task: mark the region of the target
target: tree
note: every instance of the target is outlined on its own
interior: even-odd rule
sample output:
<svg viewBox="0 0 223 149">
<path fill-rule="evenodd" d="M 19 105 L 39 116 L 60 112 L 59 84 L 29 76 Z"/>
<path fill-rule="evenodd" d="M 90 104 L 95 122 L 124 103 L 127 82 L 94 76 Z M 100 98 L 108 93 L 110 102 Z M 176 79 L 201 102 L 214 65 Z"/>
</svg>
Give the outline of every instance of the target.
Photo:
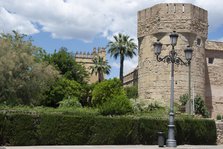
<svg viewBox="0 0 223 149">
<path fill-rule="evenodd" d="M 32 104 L 35 105 L 39 104 L 40 100 L 41 99 L 45 98 L 44 93 L 54 81 L 55 81 L 59 74 L 57 70 L 52 66 L 44 62 L 36 61 L 35 53 L 38 51 L 39 47 L 33 46 L 31 40 L 25 40 L 25 35 L 21 35 L 13 30 L 14 35 L 6 34 L 2 34 L 0 37 L 0 98 L 0 102 L 4 102 L 4 103 L 13 105 L 18 104 L 24 104 L 28 105 Z"/>
<path fill-rule="evenodd" d="M 107 76 L 110 72 L 111 66 L 109 65 L 108 64 L 107 60 L 104 61 L 102 57 L 98 56 L 96 56 L 93 60 L 93 64 L 95 65 L 91 66 L 90 65 L 91 73 L 91 74 L 96 73 L 94 74 L 98 75 L 98 82 L 101 82 L 104 78 L 104 74 L 107 74 Z"/>
<path fill-rule="evenodd" d="M 132 40 L 128 35 L 124 35 L 120 33 L 118 35 L 112 36 L 114 37 L 114 41 L 110 41 L 107 46 L 109 50 L 108 49 L 108 53 L 116 59 L 119 57 L 120 57 L 120 72 L 119 77 L 122 83 L 123 83 L 123 77 L 124 61 L 125 57 L 129 57 L 131 58 L 135 55 L 136 55 L 135 49 L 137 49 L 137 45 L 133 42 L 133 38 Z"/>
<path fill-rule="evenodd" d="M 80 83 L 86 83 L 86 81 L 88 78 L 88 73 L 82 65 L 78 64 L 75 62 L 75 58 L 72 53 L 69 53 L 67 48 L 63 47 L 61 47 L 58 52 L 55 51 L 54 53 L 49 56 L 49 63 L 53 65 L 59 70 L 61 75 L 62 75 L 68 79 L 70 80 L 74 80 Z"/>
<path fill-rule="evenodd" d="M 47 95 L 47 99 L 42 101 L 42 104 L 48 106 L 57 107 L 59 106 L 59 102 L 63 100 L 63 99 L 67 99 L 76 98 L 79 100 L 81 100 L 80 97 L 81 99 L 82 88 L 80 84 L 76 81 L 67 79 L 67 78 L 62 77 L 56 81 L 46 93 Z"/>
</svg>

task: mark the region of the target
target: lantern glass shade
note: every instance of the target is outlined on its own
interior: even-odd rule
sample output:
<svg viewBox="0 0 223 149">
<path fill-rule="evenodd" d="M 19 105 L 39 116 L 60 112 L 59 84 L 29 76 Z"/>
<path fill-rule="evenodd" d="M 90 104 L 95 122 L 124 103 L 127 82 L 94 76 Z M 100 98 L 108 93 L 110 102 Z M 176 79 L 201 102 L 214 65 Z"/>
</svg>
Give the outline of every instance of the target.
<svg viewBox="0 0 223 149">
<path fill-rule="evenodd" d="M 193 51 L 191 47 L 189 46 L 184 50 L 185 54 L 185 57 L 187 61 L 190 61 L 192 59 L 192 55 Z"/>
<path fill-rule="evenodd" d="M 177 35 L 176 31 L 174 31 L 169 35 L 170 37 L 171 45 L 174 46 L 176 46 L 178 37 L 178 33 Z"/>
<path fill-rule="evenodd" d="M 159 55 L 161 52 L 162 44 L 163 43 L 159 42 L 159 40 L 156 40 L 158 41 L 153 44 L 154 48 L 155 55 Z"/>
</svg>

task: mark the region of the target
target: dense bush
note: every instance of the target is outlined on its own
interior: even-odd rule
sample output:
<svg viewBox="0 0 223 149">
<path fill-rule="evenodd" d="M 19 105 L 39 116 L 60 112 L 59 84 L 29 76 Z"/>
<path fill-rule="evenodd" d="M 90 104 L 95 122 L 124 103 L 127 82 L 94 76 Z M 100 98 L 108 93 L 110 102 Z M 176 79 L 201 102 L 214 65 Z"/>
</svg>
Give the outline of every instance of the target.
<svg viewBox="0 0 223 149">
<path fill-rule="evenodd" d="M 138 86 L 134 85 L 136 86 L 129 86 L 125 87 L 126 94 L 129 99 L 134 98 L 132 99 L 136 99 L 138 96 Z"/>
<path fill-rule="evenodd" d="M 115 95 L 117 96 L 113 96 L 113 98 L 107 101 L 100 106 L 99 111 L 102 115 L 122 115 L 133 111 L 133 109 L 132 105 L 130 101 L 127 97 L 128 96 L 122 95 Z"/>
<path fill-rule="evenodd" d="M 115 79 L 106 80 L 95 85 L 95 86 L 92 93 L 92 102 L 94 106 L 100 106 L 107 101 L 112 99 L 114 97 L 112 96 L 121 95 L 125 95 L 125 93 L 124 88 L 123 88 L 121 83 L 120 80 L 115 78 Z"/>
<path fill-rule="evenodd" d="M 59 102 L 59 106 L 60 108 L 63 107 L 74 107 L 72 108 L 82 107 L 80 102 L 79 101 L 77 97 L 70 97 L 72 98 L 63 99 L 63 100 Z"/>
<path fill-rule="evenodd" d="M 181 104 L 181 106 L 186 106 L 187 102 L 189 99 L 189 98 L 188 94 L 185 94 L 181 95 L 179 100 Z"/>
<path fill-rule="evenodd" d="M 195 102 L 195 114 L 198 114 L 203 116 L 204 117 L 209 117 L 210 116 L 207 108 L 204 101 L 201 97 L 202 96 L 196 96 L 194 100 Z"/>
<path fill-rule="evenodd" d="M 204 101 L 201 96 L 197 95 L 196 97 L 195 95 L 194 102 L 195 110 L 195 114 L 200 115 L 201 115 L 206 118 L 210 116 L 209 112 L 206 106 Z M 188 94 L 183 94 L 185 95 L 180 96 L 180 99 L 179 100 L 181 104 L 181 106 L 185 106 L 187 102 L 189 99 L 189 98 Z"/>
<path fill-rule="evenodd" d="M 59 102 L 63 100 L 63 99 L 75 97 L 79 98 L 81 95 L 81 89 L 82 91 L 81 85 L 77 82 L 73 80 L 69 80 L 65 78 L 61 78 L 53 85 L 52 85 L 51 89 L 46 93 L 48 97 L 46 97 L 48 98 L 41 103 L 44 105 L 55 107 L 59 106 Z"/>
<path fill-rule="evenodd" d="M 91 116 L 81 116 L 58 114 L 60 113 L 52 114 L 41 114 L 37 115 L 17 114 L 10 114 L 0 112 L 0 141 L 1 145 L 57 145 L 64 144 L 69 145 L 76 144 L 74 145 L 83 144 L 153 144 L 157 144 L 157 131 L 163 131 L 167 136 L 167 120 L 143 118 L 123 117 L 113 117 Z M 175 125 L 177 144 L 216 144 L 216 126 L 214 120 L 198 119 L 183 119 L 175 121 Z"/>
</svg>

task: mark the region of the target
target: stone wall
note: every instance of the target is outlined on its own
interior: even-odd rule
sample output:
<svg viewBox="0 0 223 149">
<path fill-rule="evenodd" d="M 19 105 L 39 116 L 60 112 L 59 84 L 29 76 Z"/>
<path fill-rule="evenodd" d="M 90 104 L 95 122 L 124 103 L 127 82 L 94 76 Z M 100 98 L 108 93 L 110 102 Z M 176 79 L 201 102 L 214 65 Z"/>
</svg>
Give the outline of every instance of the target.
<svg viewBox="0 0 223 149">
<path fill-rule="evenodd" d="M 125 86 L 129 86 L 138 85 L 138 67 L 131 72 L 125 75 L 123 79 L 123 85 Z"/>
<path fill-rule="evenodd" d="M 217 42 L 213 42 L 209 41 L 207 44 L 206 49 L 206 62 L 207 60 L 206 67 L 206 85 L 205 83 L 206 89 L 206 101 L 209 111 L 210 109 L 211 115 L 215 119 L 218 114 L 223 115 L 223 43 Z"/>
<path fill-rule="evenodd" d="M 87 53 L 83 52 L 85 53 L 80 52 L 75 54 L 75 61 L 80 64 L 84 66 L 85 68 L 89 73 L 89 78 L 88 83 L 94 83 L 98 81 L 98 75 L 94 74 L 91 74 L 91 71 L 90 66 L 94 65 L 93 64 L 93 61 L 92 61 L 95 56 L 98 56 L 103 57 L 104 60 L 106 60 L 106 53 L 105 48 L 98 48 L 98 50 L 95 49 L 97 48 L 94 48 L 92 53 Z M 104 75 L 105 77 L 105 74 Z"/>
<path fill-rule="evenodd" d="M 150 34 L 165 32 L 173 32 L 171 31 L 176 30 L 179 32 L 184 32 L 195 33 L 200 36 L 206 38 L 207 36 L 208 28 L 208 24 L 207 11 L 199 7 L 195 6 L 191 4 L 175 3 L 169 3 L 164 4 L 158 4 L 150 8 L 145 9 L 138 12 L 138 37 L 142 37 L 146 36 Z"/>
<path fill-rule="evenodd" d="M 216 121 L 218 122 L 216 122 L 217 136 L 217 144 L 223 144 L 223 122 Z"/>
<path fill-rule="evenodd" d="M 193 56 L 191 68 L 192 83 L 195 88 L 195 94 L 198 94 L 205 98 L 205 50 L 205 41 L 207 37 L 207 11 L 193 5 L 189 4 L 159 4 L 152 7 L 138 12 L 138 30 L 139 52 L 139 59 L 138 82 L 138 88 L 139 96 L 140 100 L 158 100 L 167 104 L 169 104 L 170 94 L 170 65 L 162 62 L 158 63 L 154 54 L 154 50 L 153 43 L 158 39 L 164 44 L 161 55 L 162 57 L 168 54 L 171 49 L 169 36 L 169 33 L 174 30 L 178 32 L 179 36 L 177 45 L 175 48 L 178 55 L 180 57 L 185 61 L 184 50 L 189 43 L 193 49 Z M 175 65 L 175 69 L 174 71 L 175 77 L 174 86 L 175 95 L 175 99 L 179 99 L 179 96 L 183 94 L 188 93 L 188 67 L 184 66 L 179 66 Z M 199 39 L 201 43 L 194 42 Z M 193 39 L 193 42 L 192 42 L 187 39 Z"/>
</svg>

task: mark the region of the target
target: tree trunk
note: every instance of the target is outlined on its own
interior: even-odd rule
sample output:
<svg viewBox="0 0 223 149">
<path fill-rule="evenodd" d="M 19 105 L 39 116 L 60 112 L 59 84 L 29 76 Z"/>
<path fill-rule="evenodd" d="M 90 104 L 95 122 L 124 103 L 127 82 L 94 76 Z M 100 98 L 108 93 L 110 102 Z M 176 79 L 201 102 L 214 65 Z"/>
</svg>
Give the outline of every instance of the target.
<svg viewBox="0 0 223 149">
<path fill-rule="evenodd" d="M 120 78 L 122 85 L 123 83 L 123 75 L 124 61 L 124 55 L 120 55 L 120 74 L 119 78 Z"/>
<path fill-rule="evenodd" d="M 98 72 L 98 81 L 100 82 L 104 80 L 103 72 L 99 71 Z"/>
</svg>

